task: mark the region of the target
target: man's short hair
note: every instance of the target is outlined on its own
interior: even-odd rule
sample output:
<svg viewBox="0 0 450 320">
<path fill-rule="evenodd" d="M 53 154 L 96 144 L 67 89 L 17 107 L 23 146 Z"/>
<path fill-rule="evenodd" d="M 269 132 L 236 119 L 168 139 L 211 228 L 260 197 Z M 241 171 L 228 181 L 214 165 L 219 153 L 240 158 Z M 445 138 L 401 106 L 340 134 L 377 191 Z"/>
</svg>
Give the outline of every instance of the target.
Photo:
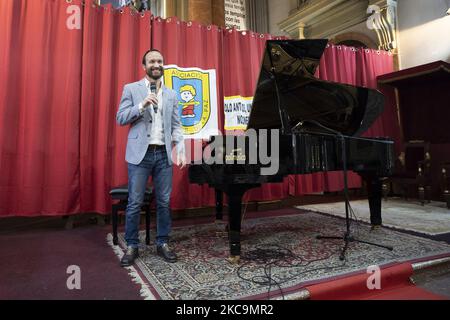
<svg viewBox="0 0 450 320">
<path fill-rule="evenodd" d="M 150 49 L 146 51 L 143 56 L 142 60 L 142 64 L 145 65 L 146 63 L 145 59 L 146 59 L 147 54 L 151 52 L 157 52 L 161 54 L 162 57 L 164 55 L 161 53 L 162 52 L 156 49 Z"/>
</svg>

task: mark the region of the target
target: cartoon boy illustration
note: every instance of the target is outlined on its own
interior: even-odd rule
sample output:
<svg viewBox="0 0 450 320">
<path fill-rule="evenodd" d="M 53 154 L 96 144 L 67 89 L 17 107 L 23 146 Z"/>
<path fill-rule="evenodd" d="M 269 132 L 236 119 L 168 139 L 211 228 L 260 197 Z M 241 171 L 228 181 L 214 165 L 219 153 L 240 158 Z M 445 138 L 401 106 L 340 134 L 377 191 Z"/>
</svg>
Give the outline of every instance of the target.
<svg viewBox="0 0 450 320">
<path fill-rule="evenodd" d="M 194 100 L 195 96 L 196 96 L 196 92 L 195 88 L 191 85 L 185 85 L 180 88 L 180 92 L 181 98 L 184 102 L 179 102 L 182 106 L 182 113 L 181 117 L 184 118 L 190 118 L 195 117 L 194 108 L 195 106 L 200 104 L 199 102 Z"/>
</svg>

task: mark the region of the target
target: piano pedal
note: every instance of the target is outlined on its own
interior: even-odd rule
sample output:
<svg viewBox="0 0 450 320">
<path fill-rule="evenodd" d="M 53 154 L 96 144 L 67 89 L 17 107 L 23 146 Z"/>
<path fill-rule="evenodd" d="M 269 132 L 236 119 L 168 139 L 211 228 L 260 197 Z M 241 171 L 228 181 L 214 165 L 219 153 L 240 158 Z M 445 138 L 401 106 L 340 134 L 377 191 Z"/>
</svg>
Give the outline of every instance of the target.
<svg viewBox="0 0 450 320">
<path fill-rule="evenodd" d="M 234 256 L 230 255 L 228 259 L 228 260 L 231 264 L 235 265 L 240 263 L 240 256 L 238 255 L 239 256 Z"/>
<path fill-rule="evenodd" d="M 370 230 L 371 232 L 375 232 L 379 230 L 381 230 L 381 225 L 372 225 Z"/>
<path fill-rule="evenodd" d="M 216 230 L 215 236 L 219 238 L 228 238 L 228 232 L 224 231 L 222 231 Z"/>
<path fill-rule="evenodd" d="M 216 237 L 221 238 L 228 238 L 228 233 L 224 231 L 216 231 Z"/>
<path fill-rule="evenodd" d="M 215 221 L 216 237 L 221 237 L 225 238 L 228 237 L 228 225 L 224 223 L 224 222 L 220 220 L 217 220 Z"/>
</svg>

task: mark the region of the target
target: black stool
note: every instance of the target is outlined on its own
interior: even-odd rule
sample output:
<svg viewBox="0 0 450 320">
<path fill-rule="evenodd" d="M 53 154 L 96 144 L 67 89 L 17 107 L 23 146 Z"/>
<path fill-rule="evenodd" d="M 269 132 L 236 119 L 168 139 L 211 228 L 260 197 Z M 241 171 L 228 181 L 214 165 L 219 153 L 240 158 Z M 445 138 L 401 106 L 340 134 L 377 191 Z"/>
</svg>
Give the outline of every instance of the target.
<svg viewBox="0 0 450 320">
<path fill-rule="evenodd" d="M 110 194 L 113 200 L 119 200 L 119 202 L 112 205 L 112 212 L 111 214 L 113 230 L 113 244 L 118 246 L 117 224 L 118 226 L 118 211 L 125 211 L 128 203 L 128 188 L 127 184 L 122 186 L 111 189 Z M 144 202 L 141 209 L 145 211 L 146 233 L 146 239 L 145 241 L 148 246 L 150 243 L 150 207 L 153 197 L 152 187 L 147 187 L 144 198 Z"/>
</svg>

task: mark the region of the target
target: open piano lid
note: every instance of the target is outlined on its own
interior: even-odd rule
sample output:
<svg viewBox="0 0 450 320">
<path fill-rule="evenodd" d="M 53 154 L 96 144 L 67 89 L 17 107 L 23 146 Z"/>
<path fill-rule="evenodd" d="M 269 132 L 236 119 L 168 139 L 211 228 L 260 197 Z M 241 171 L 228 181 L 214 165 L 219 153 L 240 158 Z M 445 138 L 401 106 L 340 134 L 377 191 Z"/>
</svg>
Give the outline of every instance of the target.
<svg viewBox="0 0 450 320">
<path fill-rule="evenodd" d="M 291 127 L 296 127 L 302 121 L 306 122 L 300 128 L 304 130 L 318 132 L 325 132 L 323 129 L 304 120 L 314 120 L 324 126 L 348 136 L 359 136 L 370 127 L 383 110 L 384 104 L 384 96 L 376 90 L 320 80 L 314 77 L 315 72 L 328 41 L 324 39 L 317 40 L 271 40 L 267 41 L 259 78 L 255 93 L 247 129 L 273 129 L 282 127 L 274 78 L 276 79 L 280 93 L 280 103 L 286 109 Z M 272 62 L 274 73 L 272 73 Z"/>
</svg>

